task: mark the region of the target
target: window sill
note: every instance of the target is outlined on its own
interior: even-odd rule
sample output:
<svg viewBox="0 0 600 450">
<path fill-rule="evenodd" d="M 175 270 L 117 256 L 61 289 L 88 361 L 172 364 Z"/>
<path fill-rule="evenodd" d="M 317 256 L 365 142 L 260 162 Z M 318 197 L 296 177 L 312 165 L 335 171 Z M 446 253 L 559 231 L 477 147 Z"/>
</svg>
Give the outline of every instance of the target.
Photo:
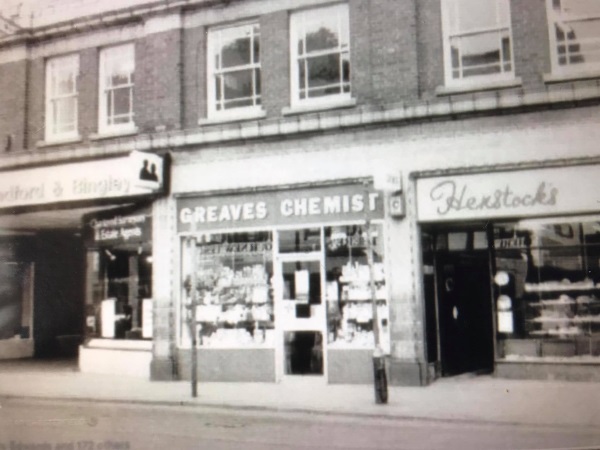
<svg viewBox="0 0 600 450">
<path fill-rule="evenodd" d="M 261 109 L 259 110 L 253 110 L 228 114 L 216 115 L 212 117 L 201 119 L 198 122 L 199 125 L 210 125 L 231 122 L 244 121 L 246 120 L 261 119 L 266 117 L 266 111 Z"/>
<path fill-rule="evenodd" d="M 543 81 L 546 83 L 555 83 L 571 81 L 583 80 L 596 78 L 600 78 L 600 68 L 595 70 L 585 70 L 574 72 L 576 71 L 565 73 L 552 73 L 543 75 Z"/>
<path fill-rule="evenodd" d="M 301 104 L 289 107 L 284 107 L 281 112 L 283 116 L 323 111 L 335 109 L 356 107 L 357 103 L 356 98 L 346 98 L 342 99 L 332 100 L 326 103 L 319 103 Z"/>
<path fill-rule="evenodd" d="M 132 135 L 137 134 L 139 130 L 137 127 L 130 128 L 121 130 L 108 131 L 99 133 L 91 134 L 89 135 L 89 139 L 93 141 L 98 140 L 120 137 L 128 136 Z"/>
<path fill-rule="evenodd" d="M 36 147 L 39 148 L 49 147 L 54 146 L 66 144 L 77 143 L 82 141 L 82 137 L 78 134 L 77 136 L 49 139 L 43 141 L 39 141 L 36 143 Z"/>
<path fill-rule="evenodd" d="M 453 86 L 438 86 L 435 91 L 436 95 L 448 95 L 481 91 L 485 91 L 518 87 L 522 86 L 522 80 L 519 76 L 508 80 L 501 80 L 482 83 L 477 83 Z"/>
</svg>

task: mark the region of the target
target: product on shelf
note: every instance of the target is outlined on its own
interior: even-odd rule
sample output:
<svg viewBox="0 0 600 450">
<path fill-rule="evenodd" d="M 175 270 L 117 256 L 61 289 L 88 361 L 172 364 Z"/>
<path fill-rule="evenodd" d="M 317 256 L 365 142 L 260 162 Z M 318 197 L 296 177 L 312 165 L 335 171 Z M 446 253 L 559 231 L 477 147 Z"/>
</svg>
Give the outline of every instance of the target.
<svg viewBox="0 0 600 450">
<path fill-rule="evenodd" d="M 559 282 L 546 282 L 530 286 L 529 292 L 536 292 L 537 298 L 533 301 L 529 301 L 526 305 L 531 308 L 533 312 L 528 321 L 533 326 L 527 333 L 531 336 L 565 338 L 592 334 L 592 325 L 600 323 L 600 314 L 596 314 L 594 309 L 600 302 L 595 296 L 587 294 L 575 296 L 572 291 L 596 289 L 592 280 L 585 280 L 581 282 L 569 283 L 563 281 Z M 539 298 L 540 294 L 551 298 Z M 556 292 L 570 292 L 565 294 Z M 536 286 L 532 290 L 531 286 Z"/>
<path fill-rule="evenodd" d="M 266 264 L 251 263 L 241 264 L 224 257 L 222 261 L 201 261 L 196 272 L 199 305 L 195 315 L 201 330 L 201 347 L 233 348 L 251 346 L 274 346 L 273 330 L 274 324 L 271 284 Z"/>
</svg>

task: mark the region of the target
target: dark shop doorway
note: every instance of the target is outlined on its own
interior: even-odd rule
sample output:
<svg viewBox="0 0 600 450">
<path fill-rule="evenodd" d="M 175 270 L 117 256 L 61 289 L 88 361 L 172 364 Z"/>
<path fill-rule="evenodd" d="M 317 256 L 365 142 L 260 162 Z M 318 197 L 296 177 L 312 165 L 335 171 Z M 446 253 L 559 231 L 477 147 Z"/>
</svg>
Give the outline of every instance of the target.
<svg viewBox="0 0 600 450">
<path fill-rule="evenodd" d="M 490 252 L 488 245 L 487 232 L 468 230 L 457 231 L 435 231 L 434 250 L 435 289 L 426 291 L 426 295 L 435 295 L 435 299 L 425 302 L 436 306 L 439 341 L 438 361 L 442 376 L 452 376 L 470 372 L 487 373 L 493 371 L 494 358 L 492 300 L 490 270 Z"/>
</svg>

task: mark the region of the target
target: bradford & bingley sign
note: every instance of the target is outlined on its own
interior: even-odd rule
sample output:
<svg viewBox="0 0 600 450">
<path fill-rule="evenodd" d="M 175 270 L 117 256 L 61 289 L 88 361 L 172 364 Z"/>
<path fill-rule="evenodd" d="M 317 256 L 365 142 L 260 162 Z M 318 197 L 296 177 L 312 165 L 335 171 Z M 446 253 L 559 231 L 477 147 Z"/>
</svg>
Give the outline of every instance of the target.
<svg viewBox="0 0 600 450">
<path fill-rule="evenodd" d="M 10 171 L 0 173 L 0 208 L 8 208 L 78 201 L 146 195 L 161 191 L 163 186 L 163 159 L 158 155 L 132 151 L 129 156 L 85 162 Z"/>
</svg>

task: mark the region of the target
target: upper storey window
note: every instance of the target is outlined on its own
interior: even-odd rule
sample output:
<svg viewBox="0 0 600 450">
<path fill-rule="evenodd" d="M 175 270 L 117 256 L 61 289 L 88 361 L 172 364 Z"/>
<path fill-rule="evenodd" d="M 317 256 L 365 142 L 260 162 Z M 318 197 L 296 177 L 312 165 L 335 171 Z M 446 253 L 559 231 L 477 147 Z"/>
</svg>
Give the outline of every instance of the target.
<svg viewBox="0 0 600 450">
<path fill-rule="evenodd" d="M 70 55 L 48 59 L 46 66 L 46 114 L 45 141 L 74 138 L 78 137 L 78 88 L 79 60 L 78 55 Z"/>
<path fill-rule="evenodd" d="M 116 133 L 133 130 L 134 125 L 133 97 L 135 62 L 134 44 L 127 44 L 103 49 L 100 54 L 100 86 L 99 105 L 100 109 L 99 120 L 99 133 Z"/>
<path fill-rule="evenodd" d="M 328 7 L 296 12 L 291 17 L 291 30 L 292 106 L 311 104 L 327 104 L 337 100 L 350 99 L 351 92 L 350 73 L 349 24 L 349 16 L 348 5 L 340 4 Z"/>
<path fill-rule="evenodd" d="M 260 37 L 259 24 L 246 24 L 225 28 L 210 30 L 208 36 L 208 117 L 214 117 L 260 113 L 261 97 Z"/>
<path fill-rule="evenodd" d="M 553 72 L 566 74 L 592 70 L 600 72 L 600 0 L 547 0 Z"/>
<path fill-rule="evenodd" d="M 509 0 L 443 0 L 443 19 L 445 72 L 446 86 L 467 86 L 498 81 L 510 80 L 514 78 L 514 66 L 512 52 L 512 44 Z"/>
</svg>

